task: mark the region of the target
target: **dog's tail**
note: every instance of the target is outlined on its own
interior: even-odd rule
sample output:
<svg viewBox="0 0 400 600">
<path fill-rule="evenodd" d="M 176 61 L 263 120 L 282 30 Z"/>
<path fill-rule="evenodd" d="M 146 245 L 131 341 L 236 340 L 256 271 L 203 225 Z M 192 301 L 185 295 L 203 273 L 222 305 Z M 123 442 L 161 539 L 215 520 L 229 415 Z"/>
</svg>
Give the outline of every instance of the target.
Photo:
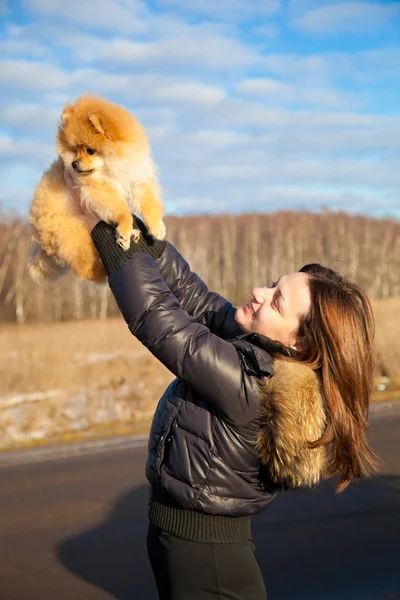
<svg viewBox="0 0 400 600">
<path fill-rule="evenodd" d="M 35 282 L 40 284 L 49 281 L 53 281 L 65 274 L 69 267 L 68 266 L 57 263 L 54 257 L 48 255 L 35 240 L 31 247 L 29 255 L 29 273 L 31 277 Z"/>
</svg>

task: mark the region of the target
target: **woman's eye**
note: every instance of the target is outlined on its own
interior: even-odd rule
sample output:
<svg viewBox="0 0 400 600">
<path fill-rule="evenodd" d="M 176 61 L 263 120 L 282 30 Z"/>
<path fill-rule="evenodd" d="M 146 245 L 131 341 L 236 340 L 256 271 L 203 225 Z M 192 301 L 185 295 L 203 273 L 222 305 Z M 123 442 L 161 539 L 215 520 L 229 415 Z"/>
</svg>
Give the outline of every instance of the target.
<svg viewBox="0 0 400 600">
<path fill-rule="evenodd" d="M 96 151 L 94 149 L 90 148 L 86 148 L 86 153 L 89 155 L 94 155 Z"/>
<path fill-rule="evenodd" d="M 275 297 L 272 299 L 271 306 L 275 311 L 280 312 L 279 309 L 279 307 L 276 301 Z"/>
</svg>

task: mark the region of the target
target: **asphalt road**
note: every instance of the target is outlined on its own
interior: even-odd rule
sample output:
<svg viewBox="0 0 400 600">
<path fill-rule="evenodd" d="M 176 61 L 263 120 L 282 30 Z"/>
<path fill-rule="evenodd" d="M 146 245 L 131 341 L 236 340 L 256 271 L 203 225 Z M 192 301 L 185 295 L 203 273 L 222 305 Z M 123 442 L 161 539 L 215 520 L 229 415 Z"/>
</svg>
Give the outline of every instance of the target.
<svg viewBox="0 0 400 600">
<path fill-rule="evenodd" d="M 133 448 L 32 463 L 0 467 L 0 600 L 11 600 L 157 600 L 145 549 L 147 489 L 144 476 L 145 448 Z M 281 493 L 268 511 L 253 520 L 253 536 L 267 587 L 269 600 L 400 600 L 400 414 L 374 418 L 372 425 L 372 443 L 384 462 L 380 475 L 355 485 L 340 496 L 335 496 L 331 485 L 324 485 L 315 492 Z"/>
</svg>

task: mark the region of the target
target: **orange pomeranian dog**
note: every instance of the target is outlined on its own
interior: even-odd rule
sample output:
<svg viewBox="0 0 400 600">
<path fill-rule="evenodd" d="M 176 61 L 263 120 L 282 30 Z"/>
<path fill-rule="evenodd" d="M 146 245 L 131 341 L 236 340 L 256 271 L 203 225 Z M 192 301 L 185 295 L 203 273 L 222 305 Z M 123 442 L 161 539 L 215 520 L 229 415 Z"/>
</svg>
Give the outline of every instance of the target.
<svg viewBox="0 0 400 600">
<path fill-rule="evenodd" d="M 44 174 L 36 188 L 30 211 L 33 242 L 31 257 L 30 275 L 37 282 L 56 279 L 70 268 L 78 277 L 101 282 L 105 281 L 105 271 L 92 241 L 86 221 L 73 200 L 64 181 L 64 167 L 68 170 L 81 190 L 81 199 L 98 214 L 102 220 L 116 224 L 116 242 L 124 249 L 129 248 L 131 237 L 139 239 L 140 231 L 132 228 L 131 210 L 140 213 L 150 232 L 156 239 L 164 239 L 166 230 L 162 220 L 163 208 L 154 164 L 151 157 L 148 139 L 142 126 L 126 109 L 97 97 L 87 95 L 80 97 L 73 105 L 66 105 L 62 114 L 57 136 L 57 149 L 59 157 Z"/>
</svg>

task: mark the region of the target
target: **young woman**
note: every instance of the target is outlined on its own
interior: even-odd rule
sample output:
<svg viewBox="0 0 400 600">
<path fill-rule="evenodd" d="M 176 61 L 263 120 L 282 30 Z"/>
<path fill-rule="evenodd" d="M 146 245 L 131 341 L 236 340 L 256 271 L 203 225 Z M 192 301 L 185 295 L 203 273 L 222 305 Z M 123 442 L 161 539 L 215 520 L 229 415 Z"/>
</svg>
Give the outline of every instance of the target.
<svg viewBox="0 0 400 600">
<path fill-rule="evenodd" d="M 156 409 L 150 434 L 146 474 L 150 484 L 148 551 L 161 600 L 205 600 L 213 598 L 236 600 L 262 600 L 267 596 L 251 540 L 250 517 L 266 509 L 279 489 L 313 487 L 322 479 L 338 473 L 337 491 L 341 493 L 351 480 L 376 470 L 375 457 L 367 442 L 368 410 L 374 366 L 373 340 L 374 324 L 370 303 L 360 289 L 330 269 L 314 264 L 283 276 L 269 286 L 252 289 L 247 305 L 236 310 L 226 299 L 208 289 L 171 244 L 150 239 L 141 221 L 137 223 L 144 235 L 126 252 L 116 245 L 114 228 L 92 215 L 82 206 L 92 230 L 92 237 L 108 273 L 109 284 L 131 332 L 177 377 L 166 390 Z"/>
</svg>

